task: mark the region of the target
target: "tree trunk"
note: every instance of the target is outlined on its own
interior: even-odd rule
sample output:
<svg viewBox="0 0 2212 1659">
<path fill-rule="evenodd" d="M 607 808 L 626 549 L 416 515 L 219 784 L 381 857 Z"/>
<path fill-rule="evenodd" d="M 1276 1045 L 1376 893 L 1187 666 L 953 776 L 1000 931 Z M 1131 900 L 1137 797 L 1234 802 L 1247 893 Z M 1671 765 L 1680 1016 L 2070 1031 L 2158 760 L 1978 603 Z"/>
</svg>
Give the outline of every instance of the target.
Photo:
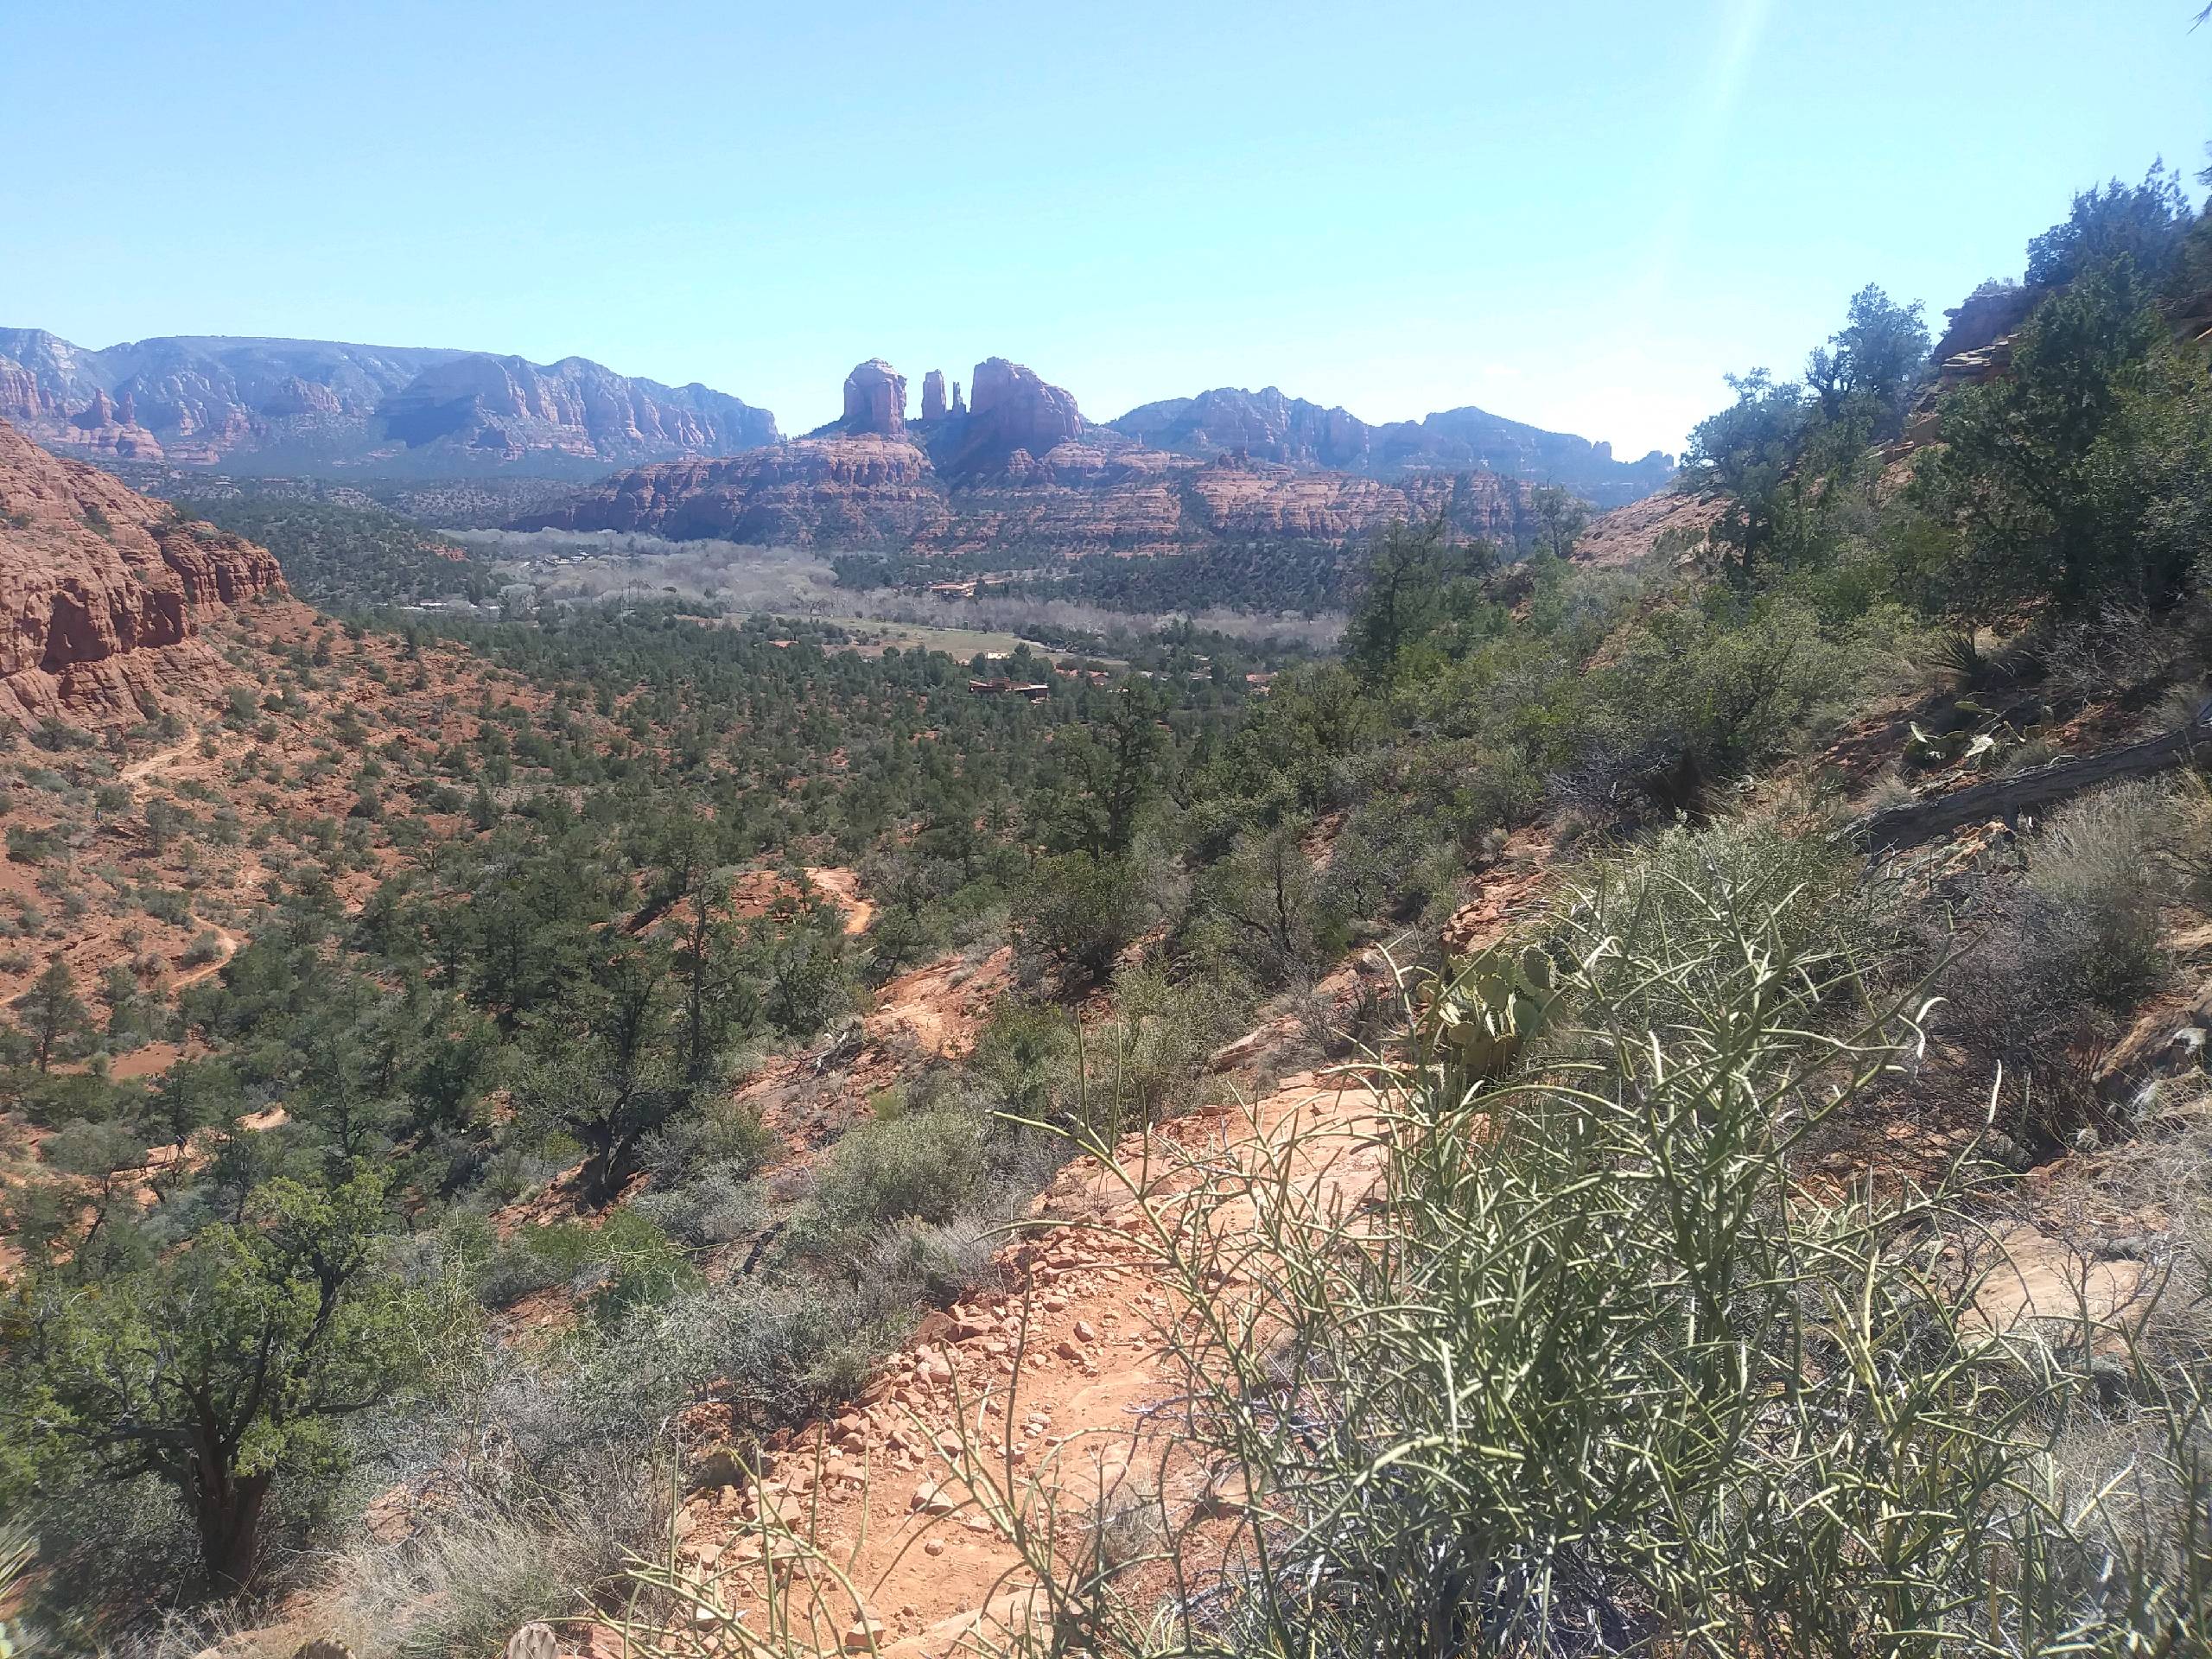
<svg viewBox="0 0 2212 1659">
<path fill-rule="evenodd" d="M 1924 802 L 1915 802 L 1872 814 L 1855 826 L 1855 837 L 1868 849 L 1879 852 L 1910 847 L 1961 827 L 2000 817 L 2010 823 L 2024 810 L 2046 805 L 2099 785 L 2125 778 L 2145 775 L 2195 761 L 2212 734 L 2201 719 L 2179 730 L 2085 757 L 2065 760 L 1991 783 L 1960 790 Z"/>
<path fill-rule="evenodd" d="M 211 1463 L 201 1463 L 194 1469 L 193 1501 L 203 1565 L 210 1586 L 221 1594 L 234 1594 L 245 1589 L 251 1579 L 257 1555 L 259 1528 L 270 1480 L 267 1472 L 242 1477 Z"/>
</svg>

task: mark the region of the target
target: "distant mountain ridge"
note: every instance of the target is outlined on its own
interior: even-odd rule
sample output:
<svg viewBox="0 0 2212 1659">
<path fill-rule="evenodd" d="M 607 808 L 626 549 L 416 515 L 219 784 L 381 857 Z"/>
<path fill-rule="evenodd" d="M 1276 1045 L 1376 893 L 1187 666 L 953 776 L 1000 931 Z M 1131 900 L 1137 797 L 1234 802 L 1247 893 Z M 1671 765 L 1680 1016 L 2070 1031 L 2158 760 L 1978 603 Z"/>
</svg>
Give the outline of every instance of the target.
<svg viewBox="0 0 2212 1659">
<path fill-rule="evenodd" d="M 1204 458 L 1242 453 L 1255 460 L 1396 480 L 1415 473 L 1479 469 L 1532 484 L 1557 484 L 1604 508 L 1626 505 L 1665 486 L 1675 470 L 1673 458 L 1656 449 L 1636 461 L 1616 461 L 1610 444 L 1539 429 L 1470 406 L 1431 414 L 1421 420 L 1371 425 L 1341 407 L 1324 407 L 1269 386 L 1256 391 L 1227 387 L 1142 405 L 1105 424 L 1145 445 Z"/>
<path fill-rule="evenodd" d="M 739 457 L 784 442 L 771 412 L 696 383 L 673 388 L 572 356 L 547 365 L 495 353 L 273 338 L 170 335 L 92 351 L 40 329 L 0 328 L 0 416 L 54 451 L 107 466 L 151 488 L 176 473 L 395 484 L 478 480 L 527 488 L 529 480 L 580 485 L 639 467 Z M 1019 449 L 1034 461 L 1063 442 L 1357 478 L 1396 485 L 1478 472 L 1524 485 L 1557 483 L 1604 508 L 1628 504 L 1666 486 L 1674 461 L 1657 450 L 1633 462 L 1615 460 L 1609 444 L 1536 428 L 1470 406 L 1379 425 L 1267 386 L 1257 391 L 1226 387 L 1144 404 L 1109 422 L 1084 421 L 1071 394 L 992 358 L 976 365 L 971 401 L 935 371 L 925 383 L 919 426 L 931 430 L 931 461 L 957 475 Z M 906 382 L 880 359 L 869 360 L 847 382 L 845 417 L 814 433 L 905 436 Z"/>
<path fill-rule="evenodd" d="M 778 441 L 772 413 L 696 383 L 675 389 L 574 356 L 546 366 L 510 354 L 250 337 L 163 336 L 95 351 L 39 329 L 0 329 L 0 416 L 51 448 L 85 458 L 220 467 L 240 473 L 372 474 L 386 476 L 456 477 L 513 472 L 583 480 L 626 464 L 737 452 Z"/>
</svg>

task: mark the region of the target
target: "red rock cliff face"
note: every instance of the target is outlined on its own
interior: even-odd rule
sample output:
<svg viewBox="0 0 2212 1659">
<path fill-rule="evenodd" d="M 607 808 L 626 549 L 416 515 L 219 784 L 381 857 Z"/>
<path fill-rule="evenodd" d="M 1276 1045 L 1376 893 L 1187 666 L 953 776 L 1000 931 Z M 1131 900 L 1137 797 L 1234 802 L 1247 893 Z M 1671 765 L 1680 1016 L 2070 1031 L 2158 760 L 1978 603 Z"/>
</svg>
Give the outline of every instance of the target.
<svg viewBox="0 0 2212 1659">
<path fill-rule="evenodd" d="M 970 404 L 957 468 L 988 466 L 1021 450 L 1031 456 L 1041 456 L 1060 444 L 1082 439 L 1086 427 L 1073 395 L 1046 381 L 1027 367 L 995 356 L 976 364 L 970 385 Z"/>
<path fill-rule="evenodd" d="M 194 636 L 204 615 L 284 588 L 276 559 L 264 549 L 205 525 L 168 522 L 166 509 L 87 465 L 55 458 L 0 422 L 0 718 L 30 725 L 57 718 L 81 724 L 136 720 L 171 696 L 213 695 L 224 682 L 220 659 Z"/>
<path fill-rule="evenodd" d="M 666 463 L 622 472 L 556 509 L 520 520 L 517 527 L 635 531 L 676 539 L 721 538 L 771 545 L 843 547 L 900 546 L 941 534 L 949 515 L 945 495 L 922 451 L 904 439 L 869 435 L 800 440 L 729 458 Z"/>
<path fill-rule="evenodd" d="M 905 435 L 906 380 L 881 359 L 872 359 L 855 366 L 844 382 L 842 424 L 848 435 L 875 435 L 899 438 Z"/>
<path fill-rule="evenodd" d="M 675 539 L 715 538 L 806 547 L 912 548 L 944 553 L 1021 549 L 1047 555 L 1173 552 L 1227 540 L 1351 541 L 1391 520 L 1444 518 L 1461 534 L 1511 540 L 1525 507 L 1519 483 L 1479 469 L 1412 474 L 1395 481 L 1218 454 L 1209 459 L 1148 446 L 1112 429 L 1085 423 L 1071 394 L 1009 360 L 995 357 L 976 365 L 973 408 L 963 410 L 956 383 L 950 408 L 936 371 L 925 382 L 925 417 L 907 437 L 885 432 L 903 411 L 905 380 L 880 359 L 858 365 L 845 383 L 845 417 L 823 435 L 728 459 L 670 463 L 626 471 L 514 527 L 645 531 Z"/>
</svg>

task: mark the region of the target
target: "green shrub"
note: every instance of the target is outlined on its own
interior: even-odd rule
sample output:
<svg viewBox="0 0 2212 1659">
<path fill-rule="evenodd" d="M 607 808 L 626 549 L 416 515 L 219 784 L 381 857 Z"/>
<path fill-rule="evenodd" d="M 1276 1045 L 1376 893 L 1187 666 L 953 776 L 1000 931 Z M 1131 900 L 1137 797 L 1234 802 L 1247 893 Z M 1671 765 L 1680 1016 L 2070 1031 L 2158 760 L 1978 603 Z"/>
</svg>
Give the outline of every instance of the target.
<svg viewBox="0 0 2212 1659">
<path fill-rule="evenodd" d="M 2082 798 L 2054 811 L 2039 833 L 2024 842 L 2025 875 L 1990 884 L 1951 932 L 1937 932 L 1928 948 L 1943 962 L 1934 1027 L 1944 1041 L 1932 1052 L 1933 1068 L 1964 1108 L 1986 1109 L 1993 1090 L 1999 1126 L 2024 1153 L 2039 1154 L 2071 1143 L 2086 1131 L 2103 1135 L 2117 1128 L 2113 1108 L 2097 1082 L 2096 1066 L 2135 1008 L 2163 983 L 2171 969 L 2160 939 L 2160 908 L 2196 893 L 2208 839 L 2196 793 L 2163 784 L 2134 782 Z"/>
<path fill-rule="evenodd" d="M 1646 861 L 1629 857 L 1604 868 L 1547 930 L 1571 1028 L 1541 1046 L 1529 1067 L 1462 1096 L 1422 1065 L 1395 1072 L 1386 1169 L 1371 1203 L 1349 1210 L 1338 1183 L 1303 1174 L 1338 1155 L 1334 1128 L 1293 1132 L 1255 1167 L 1195 1158 L 1149 1243 L 1188 1305 L 1186 1458 L 1264 1498 L 1265 1528 L 1238 1533 L 1219 1575 L 1189 1578 L 1179 1639 L 1234 1656 L 1476 1652 L 1535 1659 L 1611 1652 L 1759 1652 L 1802 1659 L 1884 1654 L 2186 1652 L 2212 1622 L 2202 1516 L 2212 1512 L 2212 1374 L 2201 1347 L 2181 1365 L 2100 1376 L 2094 1344 L 2126 1341 L 2113 1325 L 2030 1341 L 1966 1316 L 1976 1283 L 1949 1243 L 1980 1233 L 1949 1191 L 1897 1201 L 1808 1192 L 1792 1162 L 1810 1131 L 1904 1071 L 1917 1046 L 1913 993 L 1882 994 L 1878 958 L 1829 942 L 1834 856 L 1748 834 L 1679 835 Z M 1030 1567 L 1055 1579 L 1055 1623 L 1102 1651 L 1135 1638 L 1108 1567 L 1057 1554 L 1041 1529 L 1026 1537 Z M 2096 1424 L 2108 1441 L 2075 1468 L 2049 1459 L 2055 1425 Z"/>
<path fill-rule="evenodd" d="M 741 1162 L 710 1167 L 677 1186 L 647 1192 L 632 1201 L 631 1206 L 673 1238 L 697 1248 L 721 1245 L 758 1234 L 767 1224 L 766 1204 L 759 1184 L 748 1179 L 751 1173 Z"/>
<path fill-rule="evenodd" d="M 1026 890 L 1019 929 L 1024 946 L 1056 962 L 1073 975 L 1094 980 L 1103 979 L 1146 926 L 1149 908 L 1134 862 L 1127 858 L 1101 857 L 1079 851 L 1039 861 Z"/>
<path fill-rule="evenodd" d="M 948 1223 L 974 1205 L 983 1194 L 987 1169 L 985 1135 L 981 1119 L 957 1106 L 859 1122 L 836 1144 L 818 1173 L 804 1205 L 791 1224 L 790 1247 L 793 1254 L 856 1273 L 885 1230 L 900 1222 Z"/>
<path fill-rule="evenodd" d="M 485 1264 L 479 1290 L 488 1306 L 506 1307 L 531 1294 L 574 1281 L 604 1258 L 596 1232 L 575 1221 L 524 1227 Z"/>
</svg>

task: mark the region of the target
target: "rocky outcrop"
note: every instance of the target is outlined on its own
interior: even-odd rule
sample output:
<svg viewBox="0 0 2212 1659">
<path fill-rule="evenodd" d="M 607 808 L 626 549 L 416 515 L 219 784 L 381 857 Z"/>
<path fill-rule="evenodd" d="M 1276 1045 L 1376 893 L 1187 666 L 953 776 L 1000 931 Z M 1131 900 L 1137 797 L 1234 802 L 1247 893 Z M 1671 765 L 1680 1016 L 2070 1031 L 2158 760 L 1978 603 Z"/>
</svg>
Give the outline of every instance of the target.
<svg viewBox="0 0 2212 1659">
<path fill-rule="evenodd" d="M 905 433 L 906 379 L 879 357 L 857 365 L 848 376 L 843 385 L 843 414 L 841 424 L 848 435 L 876 435 L 901 438 Z"/>
<path fill-rule="evenodd" d="M 2005 281 L 1983 283 L 1958 306 L 1946 311 L 1947 328 L 1930 353 L 1929 362 L 1939 366 L 1961 354 L 1981 351 L 2014 334 L 2050 290 L 2044 286 L 2024 285 Z"/>
<path fill-rule="evenodd" d="M 1141 406 L 1108 424 L 1142 443 L 1205 458 L 1230 454 L 1303 467 L 1346 471 L 1394 480 L 1426 472 L 1480 470 L 1533 483 L 1558 483 L 1601 507 L 1624 505 L 1661 489 L 1674 475 L 1673 459 L 1656 450 L 1633 462 L 1616 461 L 1609 444 L 1527 426 L 1471 406 L 1429 415 L 1421 421 L 1371 425 L 1341 408 L 1326 408 L 1268 387 L 1255 392 L 1230 387 Z"/>
<path fill-rule="evenodd" d="M 456 477 L 505 470 L 581 480 L 615 465 L 689 455 L 728 454 L 775 442 L 779 434 L 770 413 L 696 384 L 677 389 L 621 375 L 578 357 L 549 365 L 485 353 L 282 340 L 174 337 L 86 352 L 41 330 L 0 329 L 0 416 L 56 448 L 247 472 Z"/>
<path fill-rule="evenodd" d="M 76 723 L 135 721 L 175 696 L 213 696 L 226 678 L 222 660 L 195 636 L 205 616 L 283 588 L 281 571 L 267 550 L 207 525 L 173 521 L 167 509 L 86 464 L 54 457 L 0 421 L 0 717 L 31 726 L 57 718 Z"/>
<path fill-rule="evenodd" d="M 1242 453 L 1256 461 L 1352 471 L 1361 470 L 1369 461 L 1371 428 L 1343 409 L 1326 409 L 1302 399 L 1292 399 L 1271 385 L 1256 393 L 1232 388 L 1216 389 L 1190 398 L 1172 399 L 1140 407 L 1109 424 L 1140 442 L 1198 456 Z"/>
<path fill-rule="evenodd" d="M 922 388 L 920 419 L 925 422 L 939 421 L 946 417 L 948 411 L 945 378 L 941 370 L 932 369 L 925 373 Z"/>
<path fill-rule="evenodd" d="M 870 547 L 910 544 L 941 535 L 950 515 L 944 490 L 923 451 L 902 438 L 873 435 L 810 437 L 730 458 L 664 463 L 619 474 L 556 508 L 526 516 L 515 527 L 636 531 L 677 539 L 714 538 L 785 546 Z"/>
<path fill-rule="evenodd" d="M 880 438 L 814 437 L 727 461 L 670 463 L 621 474 L 556 509 L 520 518 L 513 527 L 639 531 L 679 539 L 710 538 L 817 548 L 906 548 L 944 553 L 1027 549 L 1041 554 L 1165 553 L 1242 540 L 1349 542 L 1393 519 L 1426 520 L 1440 515 L 1463 534 L 1510 540 L 1522 523 L 1523 493 L 1518 483 L 1486 474 L 1433 474 L 1398 483 L 1224 456 L 1210 462 L 1116 441 L 1060 443 L 1039 457 L 1016 448 L 993 469 L 945 474 L 914 443 Z"/>
<path fill-rule="evenodd" d="M 1942 398 L 1959 387 L 1980 385 L 2010 374 L 2013 336 L 2051 289 L 2048 287 L 1994 280 L 1982 283 L 1959 305 L 1946 311 L 1947 328 L 1929 354 L 1932 373 L 1924 381 L 1907 413 L 1902 435 L 1883 448 L 1888 461 L 1897 461 L 1941 439 Z"/>
<path fill-rule="evenodd" d="M 126 391 L 119 403 L 111 398 L 104 389 L 96 389 L 92 401 L 85 408 L 68 416 L 65 424 L 70 441 L 88 452 L 134 461 L 156 461 L 164 459 L 163 451 L 156 436 L 137 423 L 134 396 Z"/>
<path fill-rule="evenodd" d="M 976 365 L 971 382 L 971 400 L 954 467 L 958 471 L 1001 465 L 1018 450 L 1032 457 L 1043 456 L 1061 443 L 1081 439 L 1085 424 L 1072 393 L 1046 382 L 1025 365 L 995 356 Z"/>
<path fill-rule="evenodd" d="M 955 380 L 952 384 L 950 414 L 955 416 L 963 416 L 969 412 L 963 398 L 962 385 L 960 382 Z"/>
<path fill-rule="evenodd" d="M 1577 563 L 1614 568 L 1631 566 L 1658 552 L 1675 560 L 1690 559 L 1704 551 L 1713 526 L 1720 516 L 1725 504 L 1719 498 L 1668 491 L 1599 515 L 1576 543 L 1573 556 Z"/>
<path fill-rule="evenodd" d="M 432 366 L 384 401 L 376 413 L 385 435 L 411 449 L 510 448 L 518 460 L 572 458 L 587 464 L 652 455 L 728 454 L 772 442 L 777 431 L 768 413 L 696 384 L 677 390 L 624 377 L 586 359 L 572 358 L 544 368 L 519 359 L 467 353 Z"/>
</svg>

